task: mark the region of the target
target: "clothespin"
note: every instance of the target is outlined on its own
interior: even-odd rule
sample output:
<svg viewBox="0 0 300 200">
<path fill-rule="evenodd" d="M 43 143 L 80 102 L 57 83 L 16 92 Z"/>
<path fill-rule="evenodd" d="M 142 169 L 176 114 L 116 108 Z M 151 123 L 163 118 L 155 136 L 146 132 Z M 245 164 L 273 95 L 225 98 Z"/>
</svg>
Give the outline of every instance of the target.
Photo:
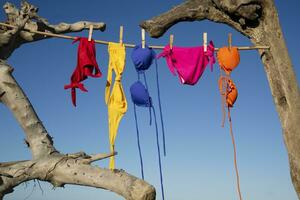
<svg viewBox="0 0 300 200">
<path fill-rule="evenodd" d="M 204 52 L 207 52 L 207 32 L 204 32 L 203 35 L 203 42 Z"/>
<path fill-rule="evenodd" d="M 141 29 L 142 45 L 143 50 L 145 47 L 145 29 Z"/>
<path fill-rule="evenodd" d="M 232 35 L 230 32 L 228 35 L 228 44 L 229 50 L 231 50 L 232 44 Z"/>
<path fill-rule="evenodd" d="M 173 48 L 174 36 L 172 33 L 170 36 L 170 43 L 169 41 L 170 49 L 172 49 Z"/>
<path fill-rule="evenodd" d="M 91 41 L 92 39 L 93 29 L 93 25 L 91 25 L 90 24 L 89 29 L 88 41 Z"/>
<path fill-rule="evenodd" d="M 119 39 L 120 37 L 119 43 L 122 44 L 123 44 L 123 26 L 120 26 L 120 35 Z"/>
</svg>

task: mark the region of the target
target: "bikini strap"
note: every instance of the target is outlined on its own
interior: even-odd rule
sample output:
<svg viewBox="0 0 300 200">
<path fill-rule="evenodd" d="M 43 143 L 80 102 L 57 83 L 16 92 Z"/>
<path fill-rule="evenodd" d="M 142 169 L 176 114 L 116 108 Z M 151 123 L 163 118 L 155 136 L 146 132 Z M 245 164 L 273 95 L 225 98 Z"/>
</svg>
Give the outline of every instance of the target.
<svg viewBox="0 0 300 200">
<path fill-rule="evenodd" d="M 162 57 L 166 58 L 167 64 L 168 67 L 173 75 L 176 75 L 175 70 L 174 63 L 173 65 L 174 60 L 173 55 L 173 49 L 170 49 L 170 46 L 168 45 L 164 47 L 163 51 L 159 54 L 157 55 L 156 59 L 160 59 Z"/>
<path fill-rule="evenodd" d="M 162 167 L 160 152 L 160 148 L 158 134 L 158 128 L 157 124 L 156 115 L 154 107 L 152 107 L 152 112 L 153 110 L 155 124 L 156 134 L 156 142 L 157 148 L 158 158 L 159 164 L 160 180 L 161 188 L 162 196 L 162 200 L 164 200 L 165 199 L 164 194 L 163 176 Z"/>
<path fill-rule="evenodd" d="M 216 61 L 214 55 L 214 45 L 212 41 L 210 41 L 206 52 L 205 53 L 205 54 L 207 57 L 209 61 L 211 71 L 213 71 L 213 63 L 214 65 Z"/>
<path fill-rule="evenodd" d="M 64 89 L 71 89 L 71 93 L 72 101 L 73 105 L 76 106 L 76 88 L 78 88 L 82 91 L 84 92 L 88 92 L 89 91 L 85 88 L 83 83 L 77 82 L 76 83 L 72 83 L 68 85 L 66 85 L 65 84 Z"/>
<path fill-rule="evenodd" d="M 163 148 L 164 156 L 166 156 L 166 146 L 165 135 L 165 131 L 163 117 L 161 102 L 161 98 L 160 91 L 159 82 L 158 67 L 157 60 L 155 57 L 155 63 L 156 73 L 156 77 L 157 93 L 159 105 L 160 117 L 160 119 L 162 128 L 163 144 Z"/>
<path fill-rule="evenodd" d="M 81 37 L 77 37 L 73 40 L 72 44 L 76 43 L 77 42 L 81 39 Z"/>
<path fill-rule="evenodd" d="M 142 178 L 144 181 L 144 176 L 143 163 L 143 159 L 141 149 L 140 143 L 140 139 L 138 125 L 136 110 L 136 106 L 134 103 L 134 110 L 135 122 L 136 126 L 137 140 L 139 154 L 140 162 L 141 172 Z"/>
</svg>

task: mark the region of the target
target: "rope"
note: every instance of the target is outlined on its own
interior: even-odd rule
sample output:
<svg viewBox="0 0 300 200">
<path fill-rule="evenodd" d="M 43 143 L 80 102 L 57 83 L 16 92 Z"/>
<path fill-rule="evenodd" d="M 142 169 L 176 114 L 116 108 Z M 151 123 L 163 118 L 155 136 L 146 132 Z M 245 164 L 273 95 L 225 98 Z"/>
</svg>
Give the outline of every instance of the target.
<svg viewBox="0 0 300 200">
<path fill-rule="evenodd" d="M 23 28 L 23 31 L 28 31 L 26 32 L 34 33 L 51 37 L 55 37 L 59 38 L 75 40 L 77 37 L 70 36 L 66 35 L 58 34 L 47 32 L 31 30 L 29 29 Z M 239 50 L 246 50 L 263 49 L 270 49 L 270 47 L 268 46 L 248 46 L 244 47 L 238 47 Z M 109 41 L 99 40 L 95 40 L 94 39 L 95 43 L 107 45 L 109 44 Z M 151 45 L 148 47 L 155 49 L 164 49 L 164 46 L 156 45 Z M 3 26 L 13 28 L 19 28 L 16 26 L 0 22 L 0 25 Z M 136 46 L 133 44 L 128 44 L 124 43 L 124 46 L 129 48 L 133 48 Z M 215 48 L 215 50 L 218 50 L 220 48 Z"/>
<path fill-rule="evenodd" d="M 236 176 L 237 185 L 237 189 L 239 197 L 240 200 L 242 200 L 242 197 L 240 189 L 240 182 L 238 169 L 237 162 L 237 157 L 236 146 L 234 137 L 233 133 L 231 117 L 230 112 L 230 108 L 228 107 L 227 106 L 228 110 L 228 118 L 230 125 L 230 133 L 232 141 L 234 152 L 234 164 Z"/>
</svg>

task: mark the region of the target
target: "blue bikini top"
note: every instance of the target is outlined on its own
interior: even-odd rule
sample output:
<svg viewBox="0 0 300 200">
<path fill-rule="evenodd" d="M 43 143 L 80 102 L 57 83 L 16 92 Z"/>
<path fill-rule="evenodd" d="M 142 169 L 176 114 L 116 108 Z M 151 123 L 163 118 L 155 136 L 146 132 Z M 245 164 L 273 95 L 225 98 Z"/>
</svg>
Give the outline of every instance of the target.
<svg viewBox="0 0 300 200">
<path fill-rule="evenodd" d="M 151 109 L 154 116 L 156 132 L 156 142 L 158 153 L 159 166 L 160 174 L 160 178 L 162 194 L 162 199 L 164 200 L 164 195 L 163 180 L 161 163 L 160 148 L 158 136 L 158 128 L 157 124 L 155 111 L 148 89 L 146 78 L 145 71 L 149 69 L 155 59 L 156 69 L 156 80 L 158 96 L 160 114 L 161 124 L 162 126 L 163 144 L 164 155 L 166 155 L 165 141 L 164 126 L 162 114 L 160 95 L 159 87 L 158 70 L 156 58 L 156 54 L 153 49 L 145 45 L 145 48 L 142 48 L 142 45 L 136 45 L 132 52 L 131 56 L 132 60 L 137 72 L 138 76 L 138 80 L 132 84 L 130 88 L 131 98 L 134 105 L 134 111 L 136 127 L 138 148 L 139 149 L 139 153 L 142 177 L 144 180 L 143 163 L 139 134 L 136 110 L 136 106 L 143 107 L 148 107 L 150 115 L 150 126 L 152 120 L 151 113 Z M 144 79 L 145 85 L 141 82 L 140 77 L 142 75 Z"/>
<path fill-rule="evenodd" d="M 147 83 L 145 74 L 145 70 L 148 70 L 156 56 L 155 52 L 150 48 L 149 48 L 146 44 L 144 49 L 141 45 L 136 45 L 132 52 L 131 57 L 136 70 L 138 74 L 138 81 L 137 81 L 131 86 L 130 90 L 133 103 L 138 106 L 147 107 L 151 107 L 152 105 L 151 98 L 148 91 Z M 143 84 L 140 80 L 140 75 L 144 75 L 145 87 Z"/>
</svg>

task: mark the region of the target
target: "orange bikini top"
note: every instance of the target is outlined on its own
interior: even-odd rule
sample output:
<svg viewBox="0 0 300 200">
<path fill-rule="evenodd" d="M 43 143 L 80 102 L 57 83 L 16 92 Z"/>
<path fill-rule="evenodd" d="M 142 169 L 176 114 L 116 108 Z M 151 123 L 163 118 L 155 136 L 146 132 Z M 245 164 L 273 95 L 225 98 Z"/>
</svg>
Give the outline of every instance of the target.
<svg viewBox="0 0 300 200">
<path fill-rule="evenodd" d="M 230 49 L 227 47 L 223 47 L 219 49 L 217 53 L 217 57 L 220 67 L 224 70 L 227 75 L 229 75 L 232 70 L 236 68 L 240 61 L 240 57 L 239 52 L 237 47 L 231 47 Z"/>
<path fill-rule="evenodd" d="M 235 85 L 231 79 L 229 77 L 221 76 L 219 80 L 219 86 L 220 94 L 224 97 L 226 101 L 225 101 L 228 107 L 232 107 L 236 100 L 238 95 L 237 89 Z"/>
</svg>

